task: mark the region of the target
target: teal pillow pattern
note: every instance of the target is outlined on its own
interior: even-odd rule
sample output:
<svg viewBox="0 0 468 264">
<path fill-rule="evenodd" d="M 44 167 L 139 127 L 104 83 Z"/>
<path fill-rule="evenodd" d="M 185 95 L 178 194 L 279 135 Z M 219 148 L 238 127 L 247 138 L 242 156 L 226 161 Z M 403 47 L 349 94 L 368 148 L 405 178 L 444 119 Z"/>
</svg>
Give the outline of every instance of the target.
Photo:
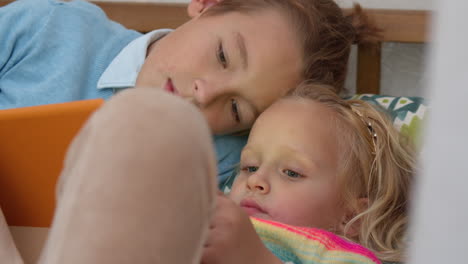
<svg viewBox="0 0 468 264">
<path fill-rule="evenodd" d="M 363 100 L 375 105 L 379 106 L 387 112 L 397 130 L 401 133 L 410 137 L 413 141 L 417 148 L 421 148 L 422 140 L 421 130 L 427 113 L 427 106 L 424 98 L 420 97 L 400 97 L 380 95 L 370 94 L 357 94 L 348 99 L 358 99 Z"/>
</svg>

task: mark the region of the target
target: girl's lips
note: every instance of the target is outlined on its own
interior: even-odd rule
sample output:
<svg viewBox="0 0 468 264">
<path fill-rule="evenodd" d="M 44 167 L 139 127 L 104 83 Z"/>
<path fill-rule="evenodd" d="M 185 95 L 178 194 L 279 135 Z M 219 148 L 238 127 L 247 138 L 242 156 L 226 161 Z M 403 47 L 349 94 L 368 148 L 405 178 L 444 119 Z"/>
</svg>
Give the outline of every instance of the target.
<svg viewBox="0 0 468 264">
<path fill-rule="evenodd" d="M 165 90 L 170 93 L 173 94 L 177 95 L 178 93 L 174 85 L 173 84 L 172 80 L 169 78 L 166 83 L 164 87 Z"/>
<path fill-rule="evenodd" d="M 253 200 L 252 200 L 245 199 L 241 201 L 240 206 L 242 209 L 246 211 L 249 216 L 254 216 L 260 214 L 267 214 L 267 212 Z"/>
</svg>

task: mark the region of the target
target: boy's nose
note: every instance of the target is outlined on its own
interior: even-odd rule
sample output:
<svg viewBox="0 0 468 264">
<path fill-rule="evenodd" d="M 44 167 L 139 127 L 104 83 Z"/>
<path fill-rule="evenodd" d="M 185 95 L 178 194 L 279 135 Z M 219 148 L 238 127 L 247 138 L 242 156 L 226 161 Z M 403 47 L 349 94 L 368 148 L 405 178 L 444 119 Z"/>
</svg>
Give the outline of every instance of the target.
<svg viewBox="0 0 468 264">
<path fill-rule="evenodd" d="M 194 97 L 197 102 L 200 106 L 206 106 L 213 102 L 222 95 L 225 90 L 223 87 L 217 86 L 204 80 L 199 79 L 194 81 L 193 86 L 193 91 Z"/>
</svg>

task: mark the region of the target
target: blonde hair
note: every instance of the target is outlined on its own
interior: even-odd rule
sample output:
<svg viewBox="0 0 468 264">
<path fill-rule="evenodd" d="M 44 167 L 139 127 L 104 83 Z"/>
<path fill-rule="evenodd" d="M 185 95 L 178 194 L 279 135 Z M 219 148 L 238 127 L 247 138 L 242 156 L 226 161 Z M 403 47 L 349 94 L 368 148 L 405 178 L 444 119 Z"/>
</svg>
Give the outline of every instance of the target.
<svg viewBox="0 0 468 264">
<path fill-rule="evenodd" d="M 409 139 L 401 135 L 395 128 L 385 114 L 362 100 L 344 100 L 334 93 L 332 88 L 313 84 L 305 84 L 293 91 L 290 97 L 308 99 L 321 103 L 334 112 L 335 116 L 334 122 L 340 149 L 342 150 L 340 157 L 339 179 L 343 187 L 342 198 L 345 206 L 356 213 L 347 223 L 344 230 L 344 234 L 354 225 L 358 225 L 358 234 L 351 239 L 372 250 L 382 261 L 403 261 L 406 244 L 406 231 L 408 223 L 408 214 L 407 216 L 409 190 L 413 177 L 415 166 L 415 154 Z M 363 208 L 360 198 L 367 198 L 367 206 Z"/>
</svg>

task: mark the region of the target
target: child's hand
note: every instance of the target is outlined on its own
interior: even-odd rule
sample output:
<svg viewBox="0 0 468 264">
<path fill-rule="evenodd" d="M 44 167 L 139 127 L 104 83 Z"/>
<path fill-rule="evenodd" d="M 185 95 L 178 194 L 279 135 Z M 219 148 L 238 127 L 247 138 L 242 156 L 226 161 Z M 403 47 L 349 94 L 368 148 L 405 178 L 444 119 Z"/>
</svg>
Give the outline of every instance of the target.
<svg viewBox="0 0 468 264">
<path fill-rule="evenodd" d="M 216 210 L 211 220 L 209 233 L 202 257 L 202 264 L 222 264 L 255 263 L 281 263 L 263 244 L 254 229 L 247 214 L 237 205 L 231 200 L 218 192 Z"/>
</svg>

